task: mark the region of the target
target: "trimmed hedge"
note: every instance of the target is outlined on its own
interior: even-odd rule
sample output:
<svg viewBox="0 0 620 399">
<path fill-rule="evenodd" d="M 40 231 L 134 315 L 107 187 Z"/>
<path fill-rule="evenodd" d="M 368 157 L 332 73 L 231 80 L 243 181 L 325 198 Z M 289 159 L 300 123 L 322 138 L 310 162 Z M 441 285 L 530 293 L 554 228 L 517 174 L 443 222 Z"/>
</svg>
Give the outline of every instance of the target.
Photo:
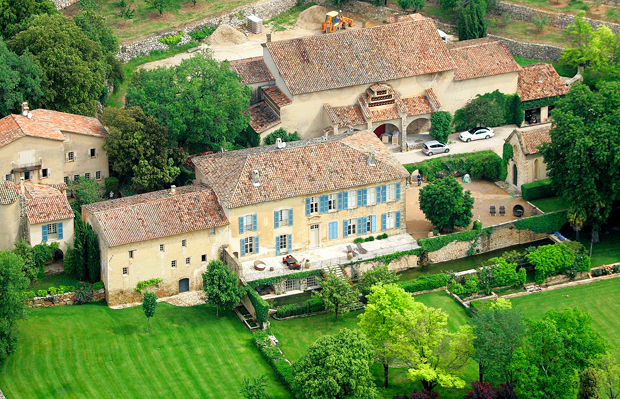
<svg viewBox="0 0 620 399">
<path fill-rule="evenodd" d="M 160 278 L 154 278 L 156 279 L 152 279 L 138 282 L 135 290 L 138 292 L 142 293 L 143 289 L 147 287 L 147 286 L 156 285 L 164 281 Z"/>
<path fill-rule="evenodd" d="M 506 169 L 502 159 L 494 152 L 490 150 L 486 150 L 473 153 L 458 154 L 431 159 L 408 167 L 418 169 L 421 175 L 429 182 L 431 182 L 438 178 L 444 177 L 448 175 L 461 175 L 468 174 L 473 178 L 494 181 L 504 180 L 506 176 Z"/>
<path fill-rule="evenodd" d="M 522 184 L 521 188 L 522 192 L 522 196 L 525 200 L 530 201 L 545 198 L 547 198 L 555 196 L 555 193 L 553 189 L 551 179 L 542 179 L 544 180 L 535 181 L 530 183 Z"/>
<path fill-rule="evenodd" d="M 530 217 L 518 220 L 514 222 L 515 227 L 520 230 L 524 230 L 528 229 L 538 233 L 544 233 L 551 234 L 558 230 L 568 222 L 567 211 L 565 210 L 551 213 L 547 213 L 542 215 Z"/>
<path fill-rule="evenodd" d="M 264 331 L 261 331 L 253 333 L 253 342 L 267 362 L 273 369 L 278 380 L 283 384 L 292 392 L 294 381 L 293 369 L 277 346 L 272 346 L 268 333 Z"/>
<path fill-rule="evenodd" d="M 282 306 L 277 309 L 276 313 L 276 317 L 281 318 L 311 313 L 318 312 L 325 310 L 325 304 L 321 299 L 317 298 L 312 298 L 308 300 L 300 303 L 291 304 Z"/>
<path fill-rule="evenodd" d="M 432 275 L 424 276 L 411 280 L 398 282 L 397 284 L 401 287 L 407 292 L 412 293 L 444 287 L 448 285 L 448 278 L 446 274 L 442 273 Z"/>
<path fill-rule="evenodd" d="M 257 321 L 262 328 L 263 324 L 267 321 L 269 313 L 269 304 L 255 291 L 253 287 L 249 287 L 247 291 L 248 296 L 250 301 L 254 307 Z"/>
</svg>

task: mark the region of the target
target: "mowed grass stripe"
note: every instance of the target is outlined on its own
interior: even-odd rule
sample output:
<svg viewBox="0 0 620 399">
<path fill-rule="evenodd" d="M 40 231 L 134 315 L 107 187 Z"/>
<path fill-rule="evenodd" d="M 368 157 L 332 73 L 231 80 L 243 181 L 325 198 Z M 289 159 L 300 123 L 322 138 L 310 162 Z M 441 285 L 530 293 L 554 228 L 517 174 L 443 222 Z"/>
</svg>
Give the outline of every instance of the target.
<svg viewBox="0 0 620 399">
<path fill-rule="evenodd" d="M 274 398 L 291 398 L 287 390 L 276 381 L 274 373 L 251 344 L 251 336 L 232 312 L 226 312 L 219 318 L 215 316 L 215 310 L 205 306 L 178 308 L 162 303 L 158 305 L 156 316 L 151 321 L 151 333 L 145 333 L 146 321 L 141 308 L 111 310 L 102 303 L 77 306 L 30 310 L 28 319 L 19 322 L 20 339 L 18 350 L 0 365 L 0 386 L 8 398 L 85 397 L 191 397 L 238 398 L 243 377 L 253 378 L 267 373 L 269 392 Z"/>
</svg>

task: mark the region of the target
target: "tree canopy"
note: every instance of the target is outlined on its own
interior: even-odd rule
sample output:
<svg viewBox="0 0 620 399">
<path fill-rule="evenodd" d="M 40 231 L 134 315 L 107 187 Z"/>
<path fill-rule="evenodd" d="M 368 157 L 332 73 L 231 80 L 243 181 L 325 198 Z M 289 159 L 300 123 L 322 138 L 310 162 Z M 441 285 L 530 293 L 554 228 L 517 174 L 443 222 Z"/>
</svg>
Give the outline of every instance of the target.
<svg viewBox="0 0 620 399">
<path fill-rule="evenodd" d="M 342 279 L 333 272 L 329 272 L 324 278 L 320 278 L 320 282 L 321 290 L 313 294 L 324 302 L 326 310 L 334 311 L 336 322 L 338 319 L 339 314 L 346 313 L 350 311 L 352 307 L 357 301 L 357 293 L 353 289 L 349 282 Z"/>
<path fill-rule="evenodd" d="M 216 306 L 216 313 L 219 317 L 219 308 L 230 309 L 234 308 L 241 299 L 241 291 L 237 284 L 237 275 L 232 271 L 220 260 L 213 260 L 207 265 L 207 270 L 203 275 L 203 288 L 207 297 L 207 303 Z"/>
<path fill-rule="evenodd" d="M 36 107 L 43 94 L 41 87 L 42 77 L 43 73 L 41 69 L 34 61 L 31 55 L 28 53 L 18 56 L 8 48 L 0 35 L 0 119 L 12 113 L 20 113 L 21 102 L 28 101 L 31 107 Z"/>
<path fill-rule="evenodd" d="M 155 314 L 157 303 L 157 294 L 150 292 L 145 292 L 143 296 L 143 301 L 142 305 L 143 311 L 147 319 L 147 325 L 146 332 L 149 332 L 150 320 Z"/>
<path fill-rule="evenodd" d="M 447 143 L 448 137 L 452 132 L 451 126 L 452 118 L 451 113 L 444 111 L 436 111 L 431 116 L 431 126 L 429 134 L 435 139 L 443 143 Z"/>
<path fill-rule="evenodd" d="M 486 21 L 484 18 L 486 11 L 486 4 L 485 0 L 462 0 L 457 9 L 458 18 L 457 23 L 457 32 L 460 41 L 465 40 L 481 38 L 487 36 L 487 28 Z"/>
<path fill-rule="evenodd" d="M 18 337 L 16 322 L 26 316 L 25 299 L 25 291 L 29 285 L 29 281 L 24 275 L 24 261 L 17 255 L 10 251 L 0 251 L 0 362 L 16 350 Z"/>
<path fill-rule="evenodd" d="M 209 150 L 219 151 L 221 147 L 231 149 L 249 123 L 249 115 L 245 112 L 249 107 L 250 88 L 243 84 L 237 73 L 230 70 L 227 62 L 219 62 L 213 59 L 210 54 L 205 52 L 189 59 L 183 60 L 180 65 L 168 68 L 159 68 L 149 71 L 143 70 L 136 73 L 128 89 L 126 100 L 127 107 L 141 106 L 146 114 L 153 117 L 160 124 L 168 127 L 171 144 L 183 148 L 191 153 Z"/>
<path fill-rule="evenodd" d="M 390 272 L 387 265 L 382 265 L 372 269 L 364 272 L 361 278 L 356 284 L 356 286 L 359 290 L 361 294 L 365 296 L 369 295 L 373 286 L 378 283 L 389 284 L 394 283 L 398 281 L 399 277 L 395 272 Z"/>
<path fill-rule="evenodd" d="M 0 36 L 8 38 L 15 34 L 32 16 L 39 14 L 54 14 L 58 13 L 54 4 L 49 0 L 0 0 Z"/>
<path fill-rule="evenodd" d="M 455 226 L 460 227 L 467 227 L 470 223 L 473 216 L 472 212 L 474 201 L 469 191 L 463 192 L 463 188 L 456 180 L 453 176 L 448 176 L 437 180 L 421 188 L 419 196 L 420 208 L 424 213 L 426 218 L 441 231 L 453 229 Z"/>
<path fill-rule="evenodd" d="M 377 393 L 370 368 L 374 361 L 374 351 L 361 333 L 344 328 L 334 335 L 325 335 L 320 337 L 309 348 L 305 355 L 293 364 L 295 384 L 302 398 L 323 399 L 372 399 L 377 397 Z"/>
</svg>

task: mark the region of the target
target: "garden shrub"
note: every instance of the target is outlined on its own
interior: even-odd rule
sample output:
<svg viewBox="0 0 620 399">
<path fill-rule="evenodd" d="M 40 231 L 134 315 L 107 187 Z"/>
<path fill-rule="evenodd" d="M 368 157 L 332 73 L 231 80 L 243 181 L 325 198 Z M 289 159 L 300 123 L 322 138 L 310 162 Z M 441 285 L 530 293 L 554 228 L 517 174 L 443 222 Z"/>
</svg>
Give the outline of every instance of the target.
<svg viewBox="0 0 620 399">
<path fill-rule="evenodd" d="M 573 251 L 560 242 L 559 244 L 552 244 L 539 247 L 536 251 L 525 256 L 531 264 L 535 266 L 536 273 L 535 277 L 536 283 L 543 283 L 545 279 L 553 275 L 564 272 L 573 265 L 575 257 Z"/>
<path fill-rule="evenodd" d="M 536 181 L 529 183 L 524 184 L 521 186 L 522 192 L 522 196 L 525 200 L 530 201 L 539 199 L 552 197 L 556 195 L 553 189 L 551 179 L 544 179 L 542 180 Z"/>
<path fill-rule="evenodd" d="M 375 240 L 374 236 L 370 236 L 366 238 L 363 240 L 366 242 L 371 242 Z"/>
<path fill-rule="evenodd" d="M 592 277 L 600 277 L 602 274 L 602 270 L 600 269 L 595 269 L 591 271 L 591 273 Z"/>
<path fill-rule="evenodd" d="M 118 192 L 119 186 L 119 182 L 118 178 L 114 177 L 108 177 L 106 178 L 105 179 L 105 185 L 106 191 L 107 193 L 112 192 Z"/>
<path fill-rule="evenodd" d="M 58 290 L 56 289 L 58 288 L 53 287 L 49 287 L 48 290 L 49 294 L 52 295 L 56 295 Z"/>
<path fill-rule="evenodd" d="M 103 288 L 104 288 L 104 286 L 103 282 L 98 282 L 93 284 L 93 289 L 95 290 L 99 290 Z"/>
<path fill-rule="evenodd" d="M 294 381 L 293 370 L 291 364 L 287 362 L 284 356 L 277 346 L 272 346 L 268 333 L 264 331 L 254 332 L 253 335 L 254 344 L 270 366 L 272 367 L 278 380 L 283 384 L 291 391 L 293 386 Z"/>
<path fill-rule="evenodd" d="M 448 278 L 445 273 L 423 276 L 411 280 L 398 282 L 397 284 L 401 287 L 407 292 L 411 293 L 439 288 L 444 287 L 448 285 Z"/>
<path fill-rule="evenodd" d="M 454 123 L 456 131 L 466 130 L 478 126 L 497 126 L 514 123 L 517 119 L 519 114 L 519 106 L 521 102 L 518 95 L 507 95 L 495 90 L 495 92 L 478 95 L 467 103 L 464 107 L 456 111 L 454 117 Z"/>
<path fill-rule="evenodd" d="M 318 298 L 312 298 L 308 300 L 300 303 L 285 305 L 278 308 L 276 312 L 276 317 L 281 318 L 311 313 L 318 312 L 325 310 L 325 306 L 323 301 Z"/>
<path fill-rule="evenodd" d="M 508 262 L 502 256 L 488 260 L 494 264 L 492 267 L 492 272 L 493 286 L 520 286 L 526 283 L 524 278 L 526 275 L 526 270 L 523 268 L 517 271 L 517 264 Z"/>
<path fill-rule="evenodd" d="M 152 285 L 156 285 L 164 281 L 160 278 L 154 278 L 156 279 L 152 279 L 138 282 L 137 284 L 136 291 L 141 293 L 143 290 L 145 288 Z"/>
<path fill-rule="evenodd" d="M 528 229 L 538 233 L 545 233 L 550 234 L 560 230 L 562 226 L 568 222 L 567 212 L 564 210 L 551 213 L 547 213 L 542 215 L 530 217 L 518 220 L 514 222 L 515 227 L 520 230 L 524 230 Z"/>
<path fill-rule="evenodd" d="M 478 220 L 477 220 L 473 222 L 472 230 L 475 230 L 480 231 L 482 228 L 482 222 Z"/>
<path fill-rule="evenodd" d="M 36 295 L 37 294 L 33 291 L 26 291 L 25 293 L 28 298 L 34 298 Z"/>
<path fill-rule="evenodd" d="M 257 321 L 262 328 L 263 324 L 267 321 L 269 313 L 269 305 L 256 291 L 253 287 L 249 287 L 247 291 L 248 297 L 250 301 L 254 307 Z"/>
<path fill-rule="evenodd" d="M 429 133 L 432 138 L 441 142 L 446 143 L 448 139 L 448 137 L 452 132 L 451 127 L 452 117 L 450 113 L 445 111 L 437 111 L 431 115 L 431 128 Z"/>
<path fill-rule="evenodd" d="M 464 284 L 463 286 L 467 294 L 471 294 L 475 293 L 479 291 L 479 279 L 477 275 L 475 274 L 470 274 L 465 277 Z"/>
<path fill-rule="evenodd" d="M 355 243 L 362 243 L 364 242 L 364 238 L 359 237 L 355 239 L 354 242 Z"/>
<path fill-rule="evenodd" d="M 281 138 L 283 142 L 299 141 L 301 139 L 299 135 L 296 131 L 291 133 L 288 132 L 282 128 L 280 128 L 267 135 L 264 139 L 264 145 L 272 145 L 276 143 L 276 138 Z"/>
<path fill-rule="evenodd" d="M 472 153 L 456 154 L 428 160 L 411 166 L 418 169 L 421 175 L 429 182 L 450 175 L 460 176 L 468 173 L 472 178 L 475 178 L 492 181 L 499 181 L 505 178 L 506 169 L 500 157 L 494 152 L 489 150 Z"/>
<path fill-rule="evenodd" d="M 205 38 L 211 35 L 216 29 L 216 27 L 208 26 L 204 26 L 201 30 L 190 32 L 187 34 L 195 40 L 200 42 L 201 41 Z"/>
<path fill-rule="evenodd" d="M 37 290 L 36 293 L 38 297 L 43 297 L 47 296 L 47 290 L 41 289 L 42 290 Z"/>
<path fill-rule="evenodd" d="M 176 46 L 182 39 L 184 35 L 184 31 L 179 34 L 175 35 L 160 37 L 157 40 L 164 44 L 169 46 L 170 47 Z"/>
</svg>

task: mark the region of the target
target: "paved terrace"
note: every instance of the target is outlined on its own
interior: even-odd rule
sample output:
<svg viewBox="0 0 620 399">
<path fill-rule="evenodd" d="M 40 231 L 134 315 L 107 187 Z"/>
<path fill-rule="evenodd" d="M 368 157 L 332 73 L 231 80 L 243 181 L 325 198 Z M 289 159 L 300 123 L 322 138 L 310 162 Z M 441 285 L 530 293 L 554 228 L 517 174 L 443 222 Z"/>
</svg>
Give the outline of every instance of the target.
<svg viewBox="0 0 620 399">
<path fill-rule="evenodd" d="M 349 245 L 359 254 L 352 259 L 356 261 L 371 259 L 383 255 L 419 248 L 417 242 L 408 233 L 395 236 L 391 236 L 385 239 L 362 243 L 362 247 L 366 249 L 367 253 L 363 255 L 358 252 L 356 246 L 353 242 L 329 247 L 312 249 L 300 252 L 293 252 L 292 254 L 301 265 L 302 260 L 310 260 L 310 269 L 291 270 L 282 263 L 282 259 L 285 255 L 258 259 L 265 263 L 266 267 L 264 271 L 258 271 L 254 269 L 254 260 L 250 261 L 242 262 L 242 268 L 243 276 L 247 282 L 270 277 L 279 276 L 310 270 L 321 269 L 328 266 L 345 264 L 351 262 L 347 257 L 347 246 Z M 274 271 L 269 271 L 270 266 L 274 268 Z"/>
</svg>

